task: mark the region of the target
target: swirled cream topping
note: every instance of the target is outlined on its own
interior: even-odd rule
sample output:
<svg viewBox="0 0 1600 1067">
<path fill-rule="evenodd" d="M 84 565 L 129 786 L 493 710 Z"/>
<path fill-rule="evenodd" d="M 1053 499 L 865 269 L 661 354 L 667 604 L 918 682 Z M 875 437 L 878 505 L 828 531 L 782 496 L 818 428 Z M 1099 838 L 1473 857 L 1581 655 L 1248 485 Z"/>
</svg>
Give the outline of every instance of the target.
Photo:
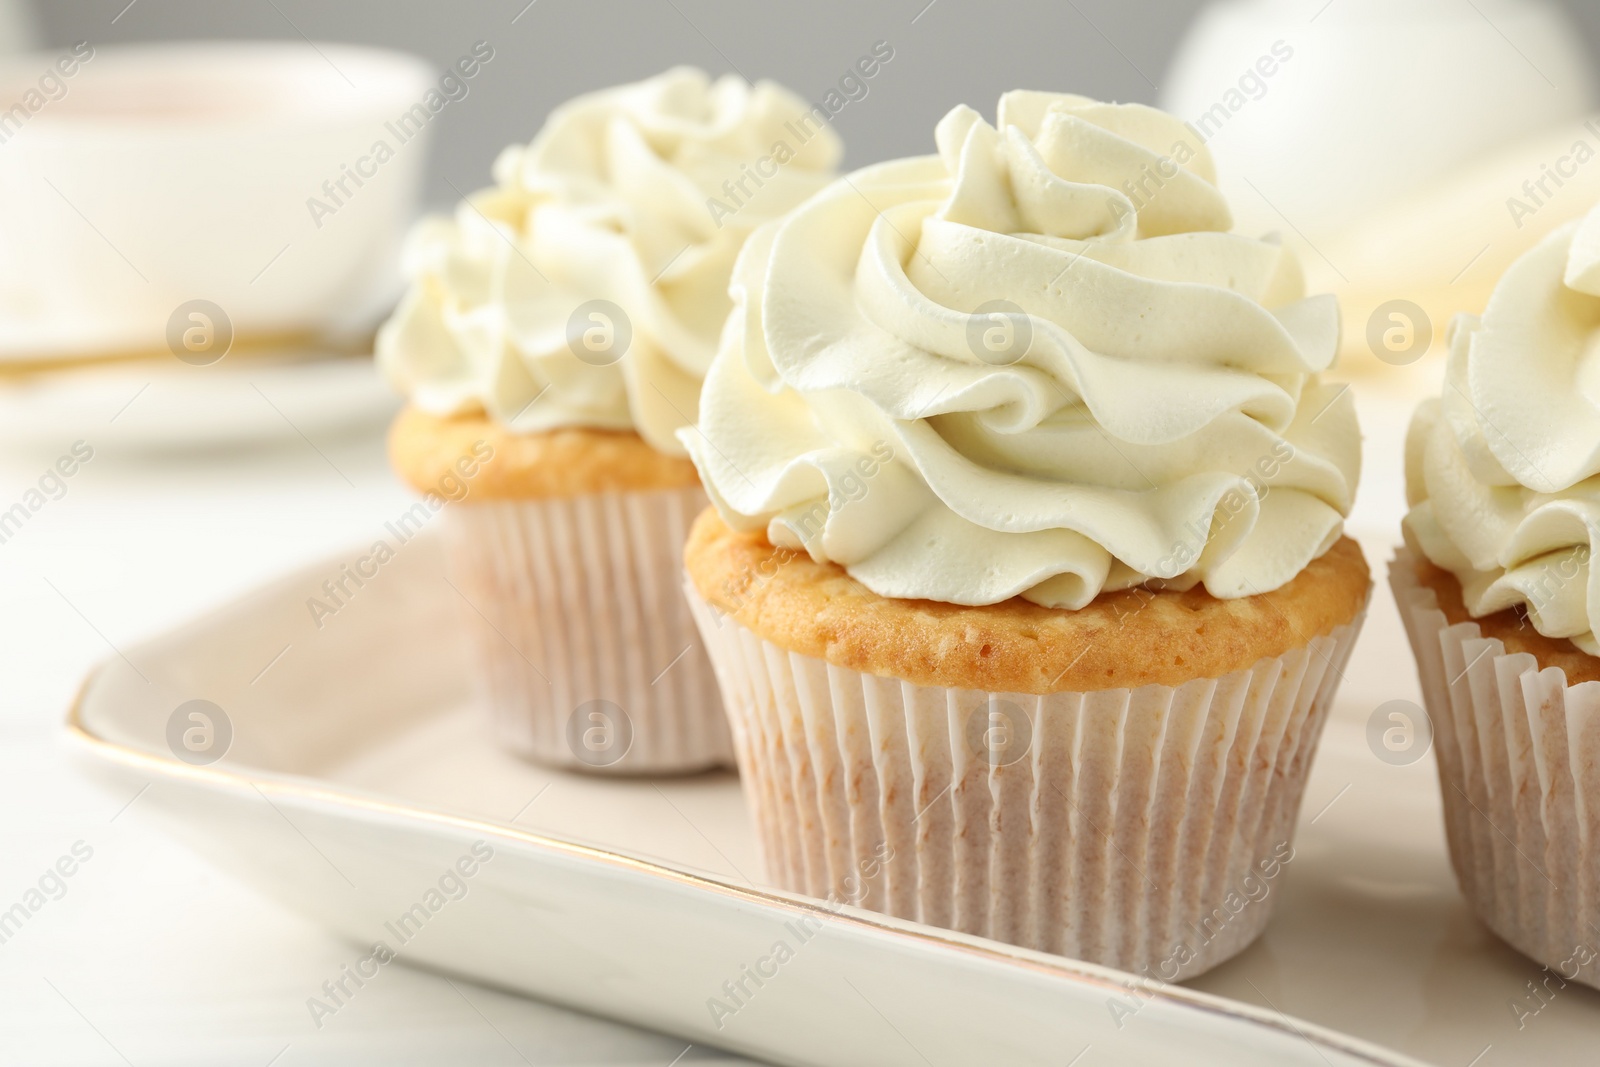
<svg viewBox="0 0 1600 1067">
<path fill-rule="evenodd" d="M 1305 297 L 1298 262 L 1274 240 L 1235 236 L 1204 145 L 1179 121 L 1145 106 L 1105 104 L 1070 95 L 1015 91 L 1001 98 L 996 127 L 965 106 L 949 112 L 936 129 L 937 156 L 882 163 L 846 177 L 752 238 L 734 272 L 734 311 L 706 383 L 698 427 L 680 432 L 724 518 L 738 528 L 764 528 L 772 542 L 836 562 L 878 595 L 978 605 L 1020 596 L 1049 607 L 1080 608 L 1101 592 L 1154 582 L 1235 598 L 1279 588 L 1339 538 L 1359 474 L 1359 434 L 1349 393 L 1319 381 L 1338 347 L 1338 312 L 1332 296 Z"/>
<path fill-rule="evenodd" d="M 1459 579 L 1466 608 L 1475 618 L 1514 607 L 1524 611 L 1538 632 L 1553 638 L 1568 638 L 1589 655 L 1600 655 L 1600 592 L 1589 562 L 1600 535 L 1600 210 L 1558 229 L 1514 263 L 1498 283 L 1481 318 L 1461 315 L 1452 325 L 1445 383 L 1441 397 L 1427 402 L 1416 413 L 1407 440 L 1408 544 Z"/>
<path fill-rule="evenodd" d="M 556 109 L 530 145 L 507 148 L 494 165 L 495 186 L 467 197 L 452 217 L 423 220 L 409 238 L 403 263 L 412 285 L 378 339 L 378 362 L 392 383 L 422 409 L 439 416 L 484 411 L 515 432 L 536 432 L 567 426 L 638 431 L 655 449 L 681 455 L 674 431 L 696 417 L 700 386 L 730 307 L 728 284 L 734 260 L 752 230 L 824 187 L 841 153 L 838 138 L 800 99 L 770 82 L 751 86 L 733 75 L 712 82 L 699 70 L 680 68 L 642 82 L 582 96 Z"/>
</svg>

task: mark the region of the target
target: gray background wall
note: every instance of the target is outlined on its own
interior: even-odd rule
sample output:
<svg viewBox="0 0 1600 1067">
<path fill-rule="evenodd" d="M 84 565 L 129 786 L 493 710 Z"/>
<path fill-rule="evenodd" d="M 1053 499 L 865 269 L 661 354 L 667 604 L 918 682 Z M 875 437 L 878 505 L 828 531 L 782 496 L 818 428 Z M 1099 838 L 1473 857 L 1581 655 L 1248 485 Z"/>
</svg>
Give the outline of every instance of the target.
<svg viewBox="0 0 1600 1067">
<path fill-rule="evenodd" d="M 534 0 L 371 0 L 134 0 L 33 0 L 34 29 L 42 45 L 55 46 L 86 38 L 97 43 L 206 38 L 298 38 L 381 45 L 417 53 L 443 68 L 481 39 L 495 47 L 496 59 L 473 84 L 470 97 L 441 114 L 428 196 L 437 205 L 455 199 L 449 183 L 464 189 L 485 184 L 492 158 L 505 143 L 530 138 L 551 106 L 579 92 L 648 76 L 678 62 L 776 80 L 817 101 L 878 39 L 890 42 L 896 56 L 870 84 L 869 96 L 846 107 L 834 124 L 848 145 L 847 166 L 932 150 L 932 125 L 950 107 L 963 101 L 989 113 L 1002 90 L 1018 87 L 1069 89 L 1108 99 L 1154 102 L 1163 71 L 1202 0 L 933 0 L 682 0 Z M 1595 53 L 1600 53 L 1600 5 L 1591 0 L 1565 0 Z M 1325 0 L 1306 0 L 1309 19 Z"/>
</svg>

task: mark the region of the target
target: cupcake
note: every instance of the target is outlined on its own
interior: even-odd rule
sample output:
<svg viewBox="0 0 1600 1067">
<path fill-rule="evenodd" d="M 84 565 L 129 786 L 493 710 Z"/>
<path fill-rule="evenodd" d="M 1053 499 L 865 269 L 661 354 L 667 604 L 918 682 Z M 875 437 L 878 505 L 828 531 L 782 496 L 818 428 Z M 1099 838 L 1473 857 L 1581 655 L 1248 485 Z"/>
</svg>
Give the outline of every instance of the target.
<svg viewBox="0 0 1600 1067">
<path fill-rule="evenodd" d="M 1600 592 L 1590 561 L 1600 530 L 1600 416 L 1596 355 L 1600 329 L 1600 214 L 1600 209 L 1558 229 L 1514 263 L 1498 283 L 1481 318 L 1463 315 L 1452 323 L 1443 395 L 1420 406 L 1407 436 L 1405 546 L 1389 573 L 1416 657 L 1437 755 L 1452 864 L 1462 889 L 1479 918 L 1503 940 L 1563 976 L 1600 989 L 1600 684 Z"/>
<path fill-rule="evenodd" d="M 1205 147 L 1187 126 L 1156 110 L 1059 94 L 1014 91 L 1001 98 L 996 126 L 958 106 L 936 128 L 937 155 L 883 163 L 844 178 L 751 238 L 733 273 L 734 310 L 706 382 L 697 430 L 680 433 L 716 506 L 697 518 L 686 550 L 687 590 L 717 673 L 769 878 L 790 890 L 1168 979 L 1191 977 L 1242 950 L 1264 927 L 1283 873 L 1312 755 L 1371 586 L 1361 551 L 1341 533 L 1359 474 L 1359 434 L 1349 392 L 1320 381 L 1339 344 L 1334 298 L 1306 295 L 1297 261 L 1275 240 L 1235 235 Z"/>
<path fill-rule="evenodd" d="M 391 459 L 410 485 L 437 498 L 461 499 L 443 517 L 448 575 L 460 596 L 482 686 L 504 741 L 534 759 L 559 767 L 633 773 L 690 771 L 732 761 L 715 682 L 681 593 L 681 552 L 690 522 L 707 501 L 676 432 L 695 420 L 701 383 L 731 305 L 727 287 L 736 256 L 752 230 L 826 185 L 840 152 L 838 138 L 814 110 L 778 86 L 677 68 L 647 81 L 582 96 L 554 110 L 531 144 L 505 149 L 494 165 L 495 186 L 466 198 L 451 218 L 425 219 L 409 238 L 404 264 L 411 286 L 376 342 L 380 369 L 410 401 L 390 431 Z"/>
</svg>

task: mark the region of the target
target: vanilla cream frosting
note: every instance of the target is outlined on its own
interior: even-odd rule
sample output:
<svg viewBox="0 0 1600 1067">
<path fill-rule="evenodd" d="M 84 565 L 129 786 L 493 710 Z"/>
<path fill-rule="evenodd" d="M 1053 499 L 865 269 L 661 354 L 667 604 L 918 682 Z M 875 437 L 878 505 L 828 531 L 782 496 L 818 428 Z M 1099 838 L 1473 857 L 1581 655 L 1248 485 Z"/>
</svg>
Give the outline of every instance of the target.
<svg viewBox="0 0 1600 1067">
<path fill-rule="evenodd" d="M 1498 283 L 1481 317 L 1460 315 L 1452 325 L 1443 395 L 1419 407 L 1407 439 L 1407 544 L 1459 579 L 1466 608 L 1475 618 L 1514 607 L 1523 610 L 1539 634 L 1570 639 L 1589 655 L 1599 655 L 1600 592 L 1589 562 L 1600 531 L 1600 210 L 1560 228 L 1516 261 Z"/>
<path fill-rule="evenodd" d="M 699 70 L 679 68 L 649 80 L 581 96 L 555 110 L 531 144 L 506 148 L 493 168 L 496 185 L 467 197 L 451 218 L 424 219 L 411 234 L 403 260 L 411 288 L 378 337 L 378 363 L 391 382 L 421 409 L 440 416 L 483 411 L 516 432 L 538 432 L 566 426 L 636 431 L 661 452 L 683 454 L 673 432 L 696 417 L 700 386 L 730 306 L 728 282 L 736 256 L 751 230 L 815 193 L 831 178 L 840 153 L 839 138 L 800 98 L 769 82 L 749 85 L 733 75 L 712 82 Z"/>
<path fill-rule="evenodd" d="M 979 605 L 1020 595 L 1047 607 L 1080 608 L 1101 592 L 1154 582 L 1234 598 L 1278 589 L 1339 539 L 1359 474 L 1359 433 L 1349 392 L 1319 380 L 1336 355 L 1339 316 L 1332 296 L 1305 297 L 1299 265 L 1276 241 L 1235 235 L 1204 144 L 1181 122 L 1146 106 L 1105 104 L 1070 95 L 1015 91 L 1001 98 L 996 127 L 965 106 L 950 111 L 936 129 L 937 156 L 884 163 L 849 175 L 751 238 L 733 274 L 734 309 L 704 388 L 699 425 L 679 432 L 725 520 L 838 565 L 879 595 Z"/>
</svg>

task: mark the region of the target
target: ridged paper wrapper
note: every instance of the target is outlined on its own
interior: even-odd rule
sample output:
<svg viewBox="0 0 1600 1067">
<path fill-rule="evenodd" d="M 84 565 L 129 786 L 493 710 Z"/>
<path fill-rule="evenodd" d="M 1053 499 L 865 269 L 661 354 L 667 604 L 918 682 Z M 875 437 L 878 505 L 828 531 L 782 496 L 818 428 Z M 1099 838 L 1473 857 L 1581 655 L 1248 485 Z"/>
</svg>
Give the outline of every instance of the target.
<svg viewBox="0 0 1600 1067">
<path fill-rule="evenodd" d="M 1283 866 L 1292 859 L 1292 835 L 1314 749 L 1362 617 L 1293 651 L 1222 678 L 1083 693 L 1011 694 L 924 686 L 855 671 L 778 647 L 712 607 L 690 586 L 687 591 L 724 693 L 738 763 L 769 879 L 783 888 L 938 926 L 1171 980 L 1195 976 L 1243 950 L 1266 926 Z"/>
<path fill-rule="evenodd" d="M 685 773 L 732 762 L 731 744 L 714 675 L 681 592 L 683 547 L 691 521 L 708 502 L 699 485 L 671 490 L 596 493 L 572 497 L 462 503 L 445 509 L 446 572 L 462 597 L 480 689 L 505 744 L 538 762 L 560 768 L 624 774 Z"/>
<path fill-rule="evenodd" d="M 1412 554 L 1402 551 L 1390 565 L 1390 581 L 1416 658 L 1439 771 L 1450 857 L 1460 888 L 1481 921 L 1511 946 L 1569 979 L 1600 989 L 1600 874 L 1600 681 L 1570 685 L 1560 667 L 1541 668 L 1531 653 L 1507 654 L 1501 641 L 1484 638 L 1477 623 L 1451 625 L 1439 607 L 1436 594 L 1417 579 Z"/>
</svg>

